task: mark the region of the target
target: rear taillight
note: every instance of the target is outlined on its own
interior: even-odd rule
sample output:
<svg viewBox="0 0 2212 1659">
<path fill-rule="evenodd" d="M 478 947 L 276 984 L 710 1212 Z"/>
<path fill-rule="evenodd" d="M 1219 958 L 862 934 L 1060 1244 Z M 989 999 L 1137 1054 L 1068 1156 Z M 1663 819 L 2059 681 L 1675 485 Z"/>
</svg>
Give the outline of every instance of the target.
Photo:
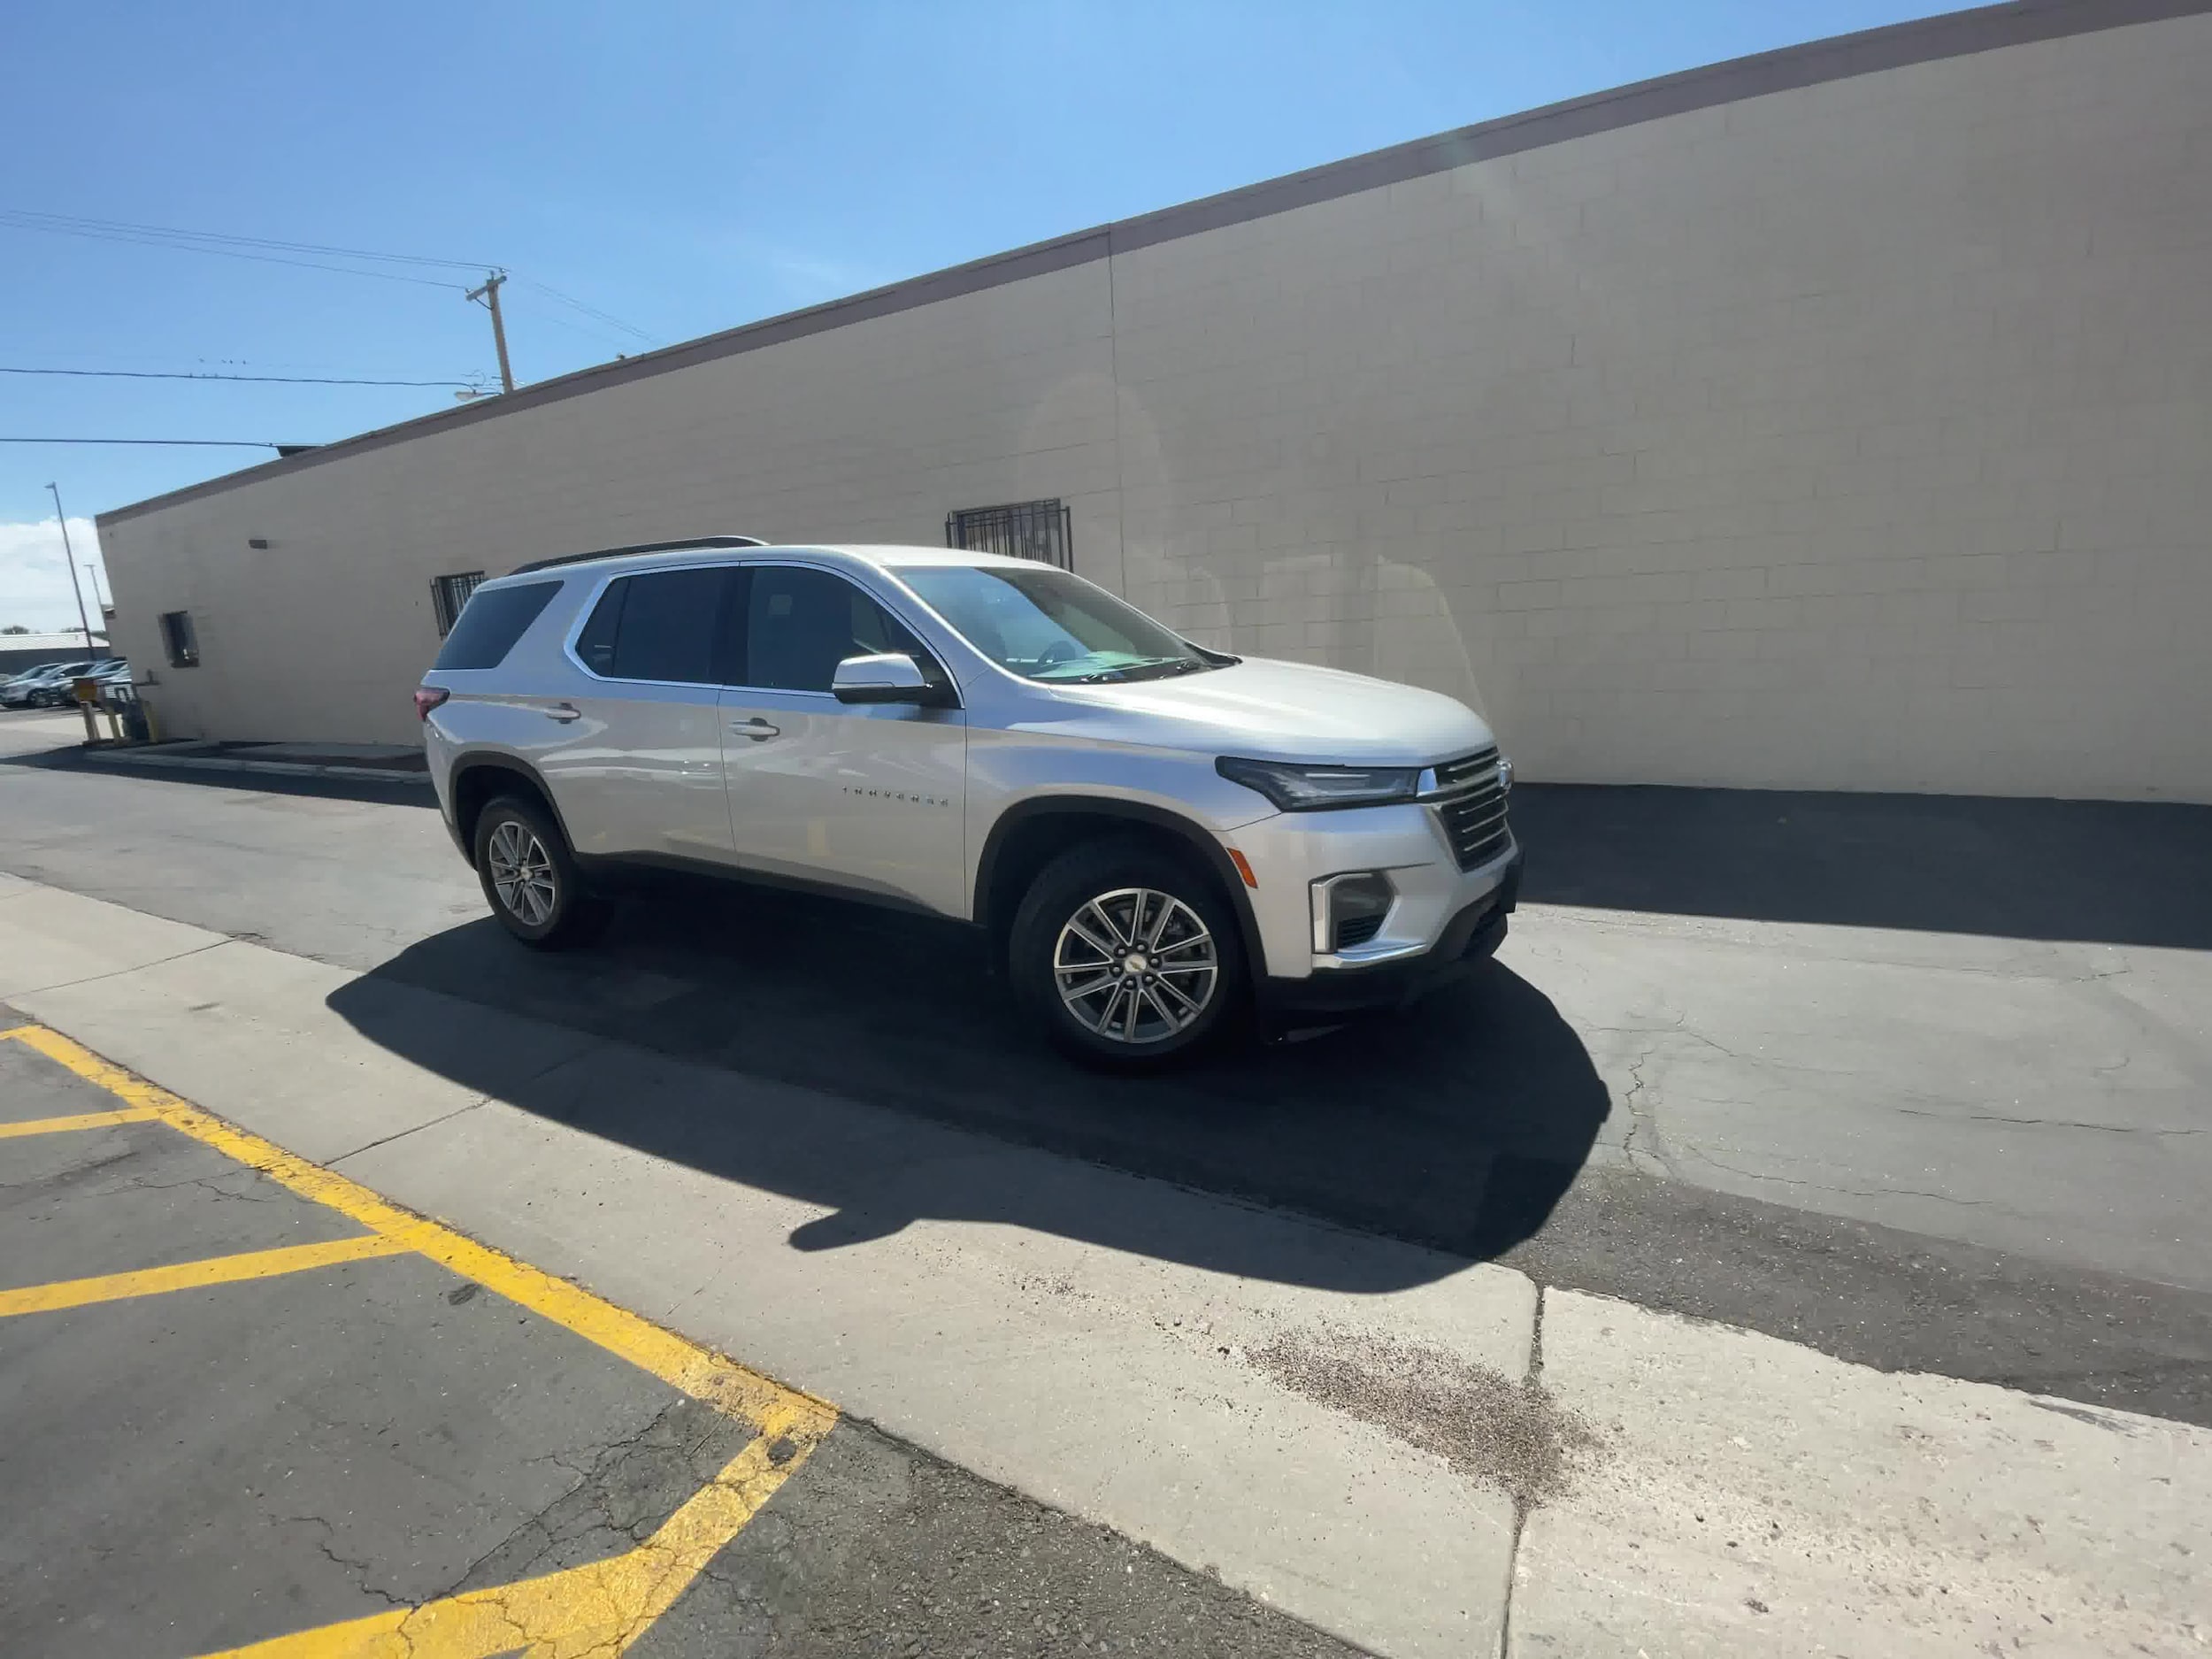
<svg viewBox="0 0 2212 1659">
<path fill-rule="evenodd" d="M 430 713 L 449 699 L 449 692 L 443 687 L 419 687 L 413 693 L 414 707 L 419 720 L 426 721 Z"/>
</svg>

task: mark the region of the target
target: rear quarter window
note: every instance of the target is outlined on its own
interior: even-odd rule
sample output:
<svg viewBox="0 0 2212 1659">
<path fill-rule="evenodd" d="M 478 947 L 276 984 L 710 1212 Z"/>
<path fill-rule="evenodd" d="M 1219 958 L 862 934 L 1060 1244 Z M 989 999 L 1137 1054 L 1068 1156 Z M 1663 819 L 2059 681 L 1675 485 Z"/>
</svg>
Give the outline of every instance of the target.
<svg viewBox="0 0 2212 1659">
<path fill-rule="evenodd" d="M 536 619 L 563 584 L 557 580 L 505 588 L 480 589 L 472 594 L 433 665 L 434 670 L 472 670 L 498 667 L 527 627 Z"/>
</svg>

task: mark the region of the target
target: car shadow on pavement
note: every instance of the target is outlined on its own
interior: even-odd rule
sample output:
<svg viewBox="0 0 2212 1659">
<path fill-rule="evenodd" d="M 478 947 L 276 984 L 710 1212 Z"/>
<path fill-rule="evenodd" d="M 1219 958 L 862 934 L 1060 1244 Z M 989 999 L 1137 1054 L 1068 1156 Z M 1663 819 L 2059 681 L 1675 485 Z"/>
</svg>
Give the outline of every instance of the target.
<svg viewBox="0 0 2212 1659">
<path fill-rule="evenodd" d="M 330 1007 L 380 1046 L 535 1113 L 719 1176 L 834 1209 L 792 1234 L 797 1248 L 827 1248 L 892 1232 L 921 1217 L 1005 1222 L 1234 1272 L 1373 1291 L 1445 1275 L 1456 1263 L 1418 1250 L 1384 1266 L 1355 1252 L 1271 1254 L 1267 1227 L 1192 1229 L 1101 1210 L 1033 1160 L 963 1156 L 947 1125 L 1473 1258 L 1494 1258 L 1535 1234 L 1584 1164 L 1609 1102 L 1584 1044 L 1540 989 L 1492 962 L 1407 1010 L 1282 1044 L 1236 1043 L 1182 1071 L 1136 1079 L 1078 1069 L 1042 1045 L 1020 1020 L 971 929 L 810 896 L 672 881 L 624 907 L 601 946 L 549 956 L 520 949 L 488 918 L 424 941 L 330 995 Z M 449 1022 L 399 987 L 427 991 L 715 1067 L 729 1083 L 690 1094 L 661 1086 L 626 1099 L 620 1078 L 579 1086 L 592 1056 L 526 1077 L 508 1043 L 457 1041 Z M 888 1111 L 861 1126 L 810 1120 L 778 1086 L 795 1085 Z"/>
</svg>

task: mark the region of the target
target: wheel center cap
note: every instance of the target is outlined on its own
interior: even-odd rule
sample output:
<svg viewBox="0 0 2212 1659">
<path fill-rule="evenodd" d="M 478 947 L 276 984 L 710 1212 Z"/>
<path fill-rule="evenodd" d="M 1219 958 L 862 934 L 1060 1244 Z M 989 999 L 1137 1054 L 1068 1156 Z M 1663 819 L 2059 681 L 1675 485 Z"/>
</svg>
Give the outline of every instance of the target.
<svg viewBox="0 0 2212 1659">
<path fill-rule="evenodd" d="M 1142 952 L 1133 952 L 1125 957 L 1122 966 L 1125 975 L 1140 975 L 1148 971 L 1148 960 Z"/>
</svg>

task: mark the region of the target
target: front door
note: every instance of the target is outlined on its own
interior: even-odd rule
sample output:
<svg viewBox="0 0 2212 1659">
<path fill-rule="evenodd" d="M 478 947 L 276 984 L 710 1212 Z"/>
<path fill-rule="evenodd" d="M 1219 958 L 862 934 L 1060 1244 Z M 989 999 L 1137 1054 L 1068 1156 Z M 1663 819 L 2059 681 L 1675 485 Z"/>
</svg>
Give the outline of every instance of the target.
<svg viewBox="0 0 2212 1659">
<path fill-rule="evenodd" d="M 733 853 L 724 781 L 717 649 L 733 572 L 729 567 L 697 567 L 641 572 L 610 581 L 574 643 L 585 668 L 573 696 L 551 714 L 567 719 L 568 735 L 539 763 L 576 850 L 582 855 L 729 862 Z"/>
<path fill-rule="evenodd" d="M 849 656 L 908 649 L 933 668 L 921 642 L 873 598 L 841 575 L 811 566 L 760 565 L 750 567 L 741 627 L 733 627 L 733 683 L 722 693 L 723 742 L 732 833 L 737 861 L 767 873 L 826 881 L 913 902 L 951 916 L 964 914 L 964 794 L 966 727 L 963 710 L 900 704 L 852 705 L 839 703 L 828 689 L 836 664 Z"/>
</svg>

